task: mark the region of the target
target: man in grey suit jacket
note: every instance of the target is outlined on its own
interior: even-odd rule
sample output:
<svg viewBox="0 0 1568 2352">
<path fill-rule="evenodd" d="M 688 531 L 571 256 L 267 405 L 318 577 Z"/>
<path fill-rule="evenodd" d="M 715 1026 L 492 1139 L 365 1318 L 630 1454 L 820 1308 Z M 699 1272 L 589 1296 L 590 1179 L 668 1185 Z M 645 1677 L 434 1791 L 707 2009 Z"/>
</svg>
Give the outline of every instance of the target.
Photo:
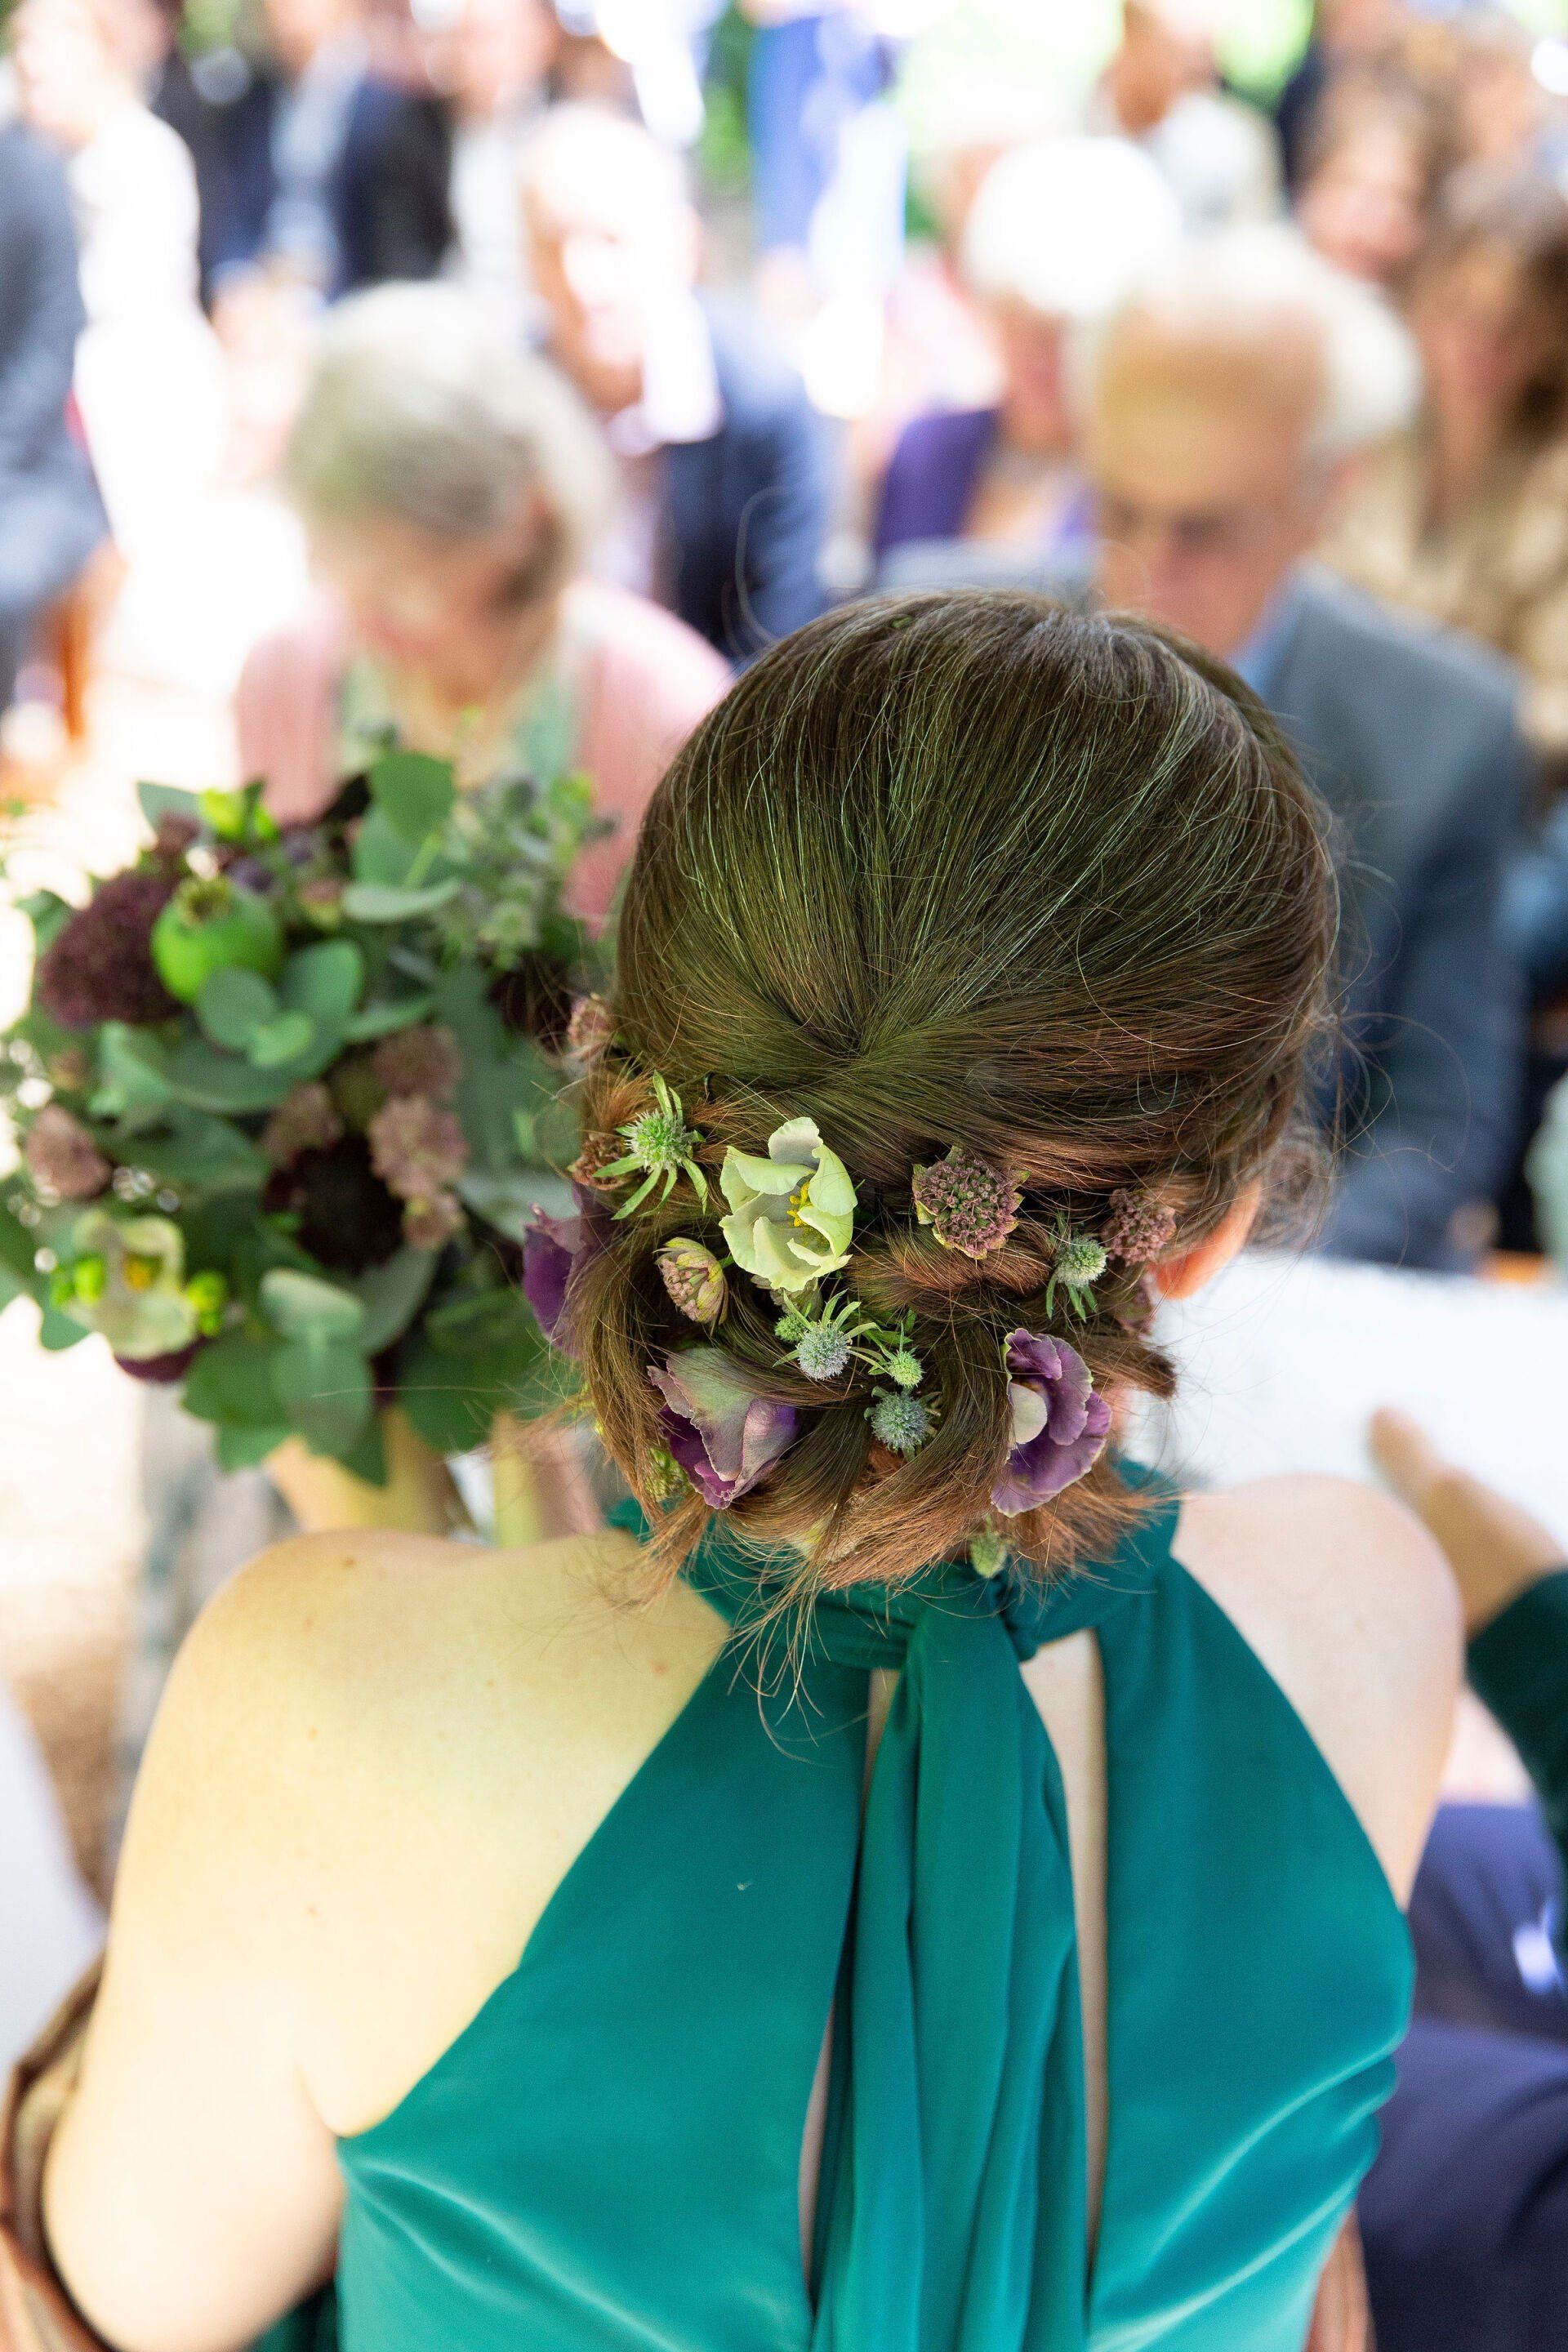
<svg viewBox="0 0 1568 2352">
<path fill-rule="evenodd" d="M 105 514 L 84 448 L 67 415 L 77 338 L 82 320 L 75 239 L 63 165 L 28 128 L 12 123 L 0 125 L 0 710 L 5 709 L 38 612 L 70 583 L 107 531 Z"/>
<path fill-rule="evenodd" d="M 1522 1054 L 1522 992 L 1505 943 L 1500 908 L 1505 870 L 1517 846 L 1529 772 L 1507 667 L 1474 644 L 1391 613 L 1304 560 L 1357 446 L 1396 424 L 1414 387 L 1404 335 L 1370 293 L 1331 272 L 1282 231 L 1248 231 L 1200 247 L 1113 325 L 1095 362 L 1088 436 L 1101 532 L 1096 585 L 1103 600 L 1155 616 L 1228 660 L 1272 709 L 1333 815 L 1346 908 L 1341 957 L 1351 1150 L 1324 1239 L 1339 1254 L 1428 1267 L 1462 1264 L 1486 1238 L 1488 1203 L 1510 1153 Z"/>
</svg>

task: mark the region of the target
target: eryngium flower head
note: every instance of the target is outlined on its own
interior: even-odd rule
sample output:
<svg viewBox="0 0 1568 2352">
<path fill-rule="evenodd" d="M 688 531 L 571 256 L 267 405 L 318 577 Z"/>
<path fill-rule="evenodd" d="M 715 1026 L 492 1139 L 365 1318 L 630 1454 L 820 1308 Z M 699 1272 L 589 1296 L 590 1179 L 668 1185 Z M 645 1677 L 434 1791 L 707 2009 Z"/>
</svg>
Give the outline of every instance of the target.
<svg viewBox="0 0 1568 2352">
<path fill-rule="evenodd" d="M 259 1139 L 262 1151 L 275 1168 L 288 1167 L 305 1150 L 323 1149 L 338 1142 L 344 1133 L 343 1123 L 328 1087 L 321 1081 L 308 1081 L 296 1086 L 270 1115 Z"/>
<path fill-rule="evenodd" d="M 97 1197 L 109 1184 L 111 1170 L 86 1127 L 61 1105 L 50 1102 L 38 1112 L 26 1140 L 25 1156 L 28 1170 L 40 1186 L 62 1201 L 86 1201 Z"/>
<path fill-rule="evenodd" d="M 931 1425 L 931 1409 L 918 1397 L 900 1390 L 879 1392 L 868 1414 L 874 1438 L 901 1456 L 910 1456 L 919 1450 L 930 1435 Z"/>
<path fill-rule="evenodd" d="M 405 1096 L 388 1100 L 371 1120 L 367 1134 L 374 1171 L 394 1193 L 406 1201 L 427 1202 L 453 1186 L 468 1166 L 468 1146 L 458 1118 L 423 1096 Z"/>
<path fill-rule="evenodd" d="M 1003 1244 L 1016 1228 L 1022 1197 L 1017 1181 L 1000 1172 L 959 1143 L 939 1162 L 914 1170 L 910 1186 L 921 1224 L 930 1226 L 938 1244 L 978 1261 Z"/>
<path fill-rule="evenodd" d="M 422 1024 L 384 1037 L 374 1048 L 372 1067 L 388 1097 L 422 1095 L 437 1103 L 449 1103 L 455 1097 L 462 1068 L 457 1039 L 449 1028 L 438 1024 Z"/>
<path fill-rule="evenodd" d="M 845 1370 L 851 1356 L 851 1340 L 843 1327 L 830 1322 L 809 1322 L 795 1344 L 795 1361 L 805 1377 L 820 1381 L 835 1381 Z"/>
<path fill-rule="evenodd" d="M 150 1025 L 167 1019 L 180 1009 L 154 969 L 150 944 L 153 923 L 171 896 L 172 881 L 166 874 L 130 870 L 100 883 L 91 899 L 69 918 L 39 961 L 34 991 L 40 1006 L 64 1028 L 85 1031 L 110 1019 L 132 1025 Z"/>
</svg>

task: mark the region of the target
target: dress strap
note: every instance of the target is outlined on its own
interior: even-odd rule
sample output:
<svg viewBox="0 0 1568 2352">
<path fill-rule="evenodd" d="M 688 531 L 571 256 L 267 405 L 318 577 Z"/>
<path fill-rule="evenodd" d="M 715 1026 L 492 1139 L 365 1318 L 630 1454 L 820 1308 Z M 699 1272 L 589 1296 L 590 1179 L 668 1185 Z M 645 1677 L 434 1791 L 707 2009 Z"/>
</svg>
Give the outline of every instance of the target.
<svg viewBox="0 0 1568 2352">
<path fill-rule="evenodd" d="M 1159 1487 L 1149 1517 L 1108 1569 L 1052 1581 L 1011 1571 L 983 1579 L 963 1563 L 942 1562 L 905 1583 L 818 1595 L 799 1615 L 798 1657 L 809 1689 L 811 1663 L 901 1669 L 867 1798 L 858 1881 L 837 2000 L 814 2254 L 815 2352 L 1082 2352 L 1087 2292 L 1085 2103 L 1074 1906 L 1065 1797 L 1055 1755 L 1018 1670 L 1019 1656 L 1101 1617 L 1149 1586 L 1175 1514 L 1173 1497 Z M 743 1633 L 774 1625 L 789 1575 L 718 1529 L 700 1545 L 684 1572 Z M 634 1506 L 612 1516 L 635 1532 L 647 1527 Z"/>
</svg>

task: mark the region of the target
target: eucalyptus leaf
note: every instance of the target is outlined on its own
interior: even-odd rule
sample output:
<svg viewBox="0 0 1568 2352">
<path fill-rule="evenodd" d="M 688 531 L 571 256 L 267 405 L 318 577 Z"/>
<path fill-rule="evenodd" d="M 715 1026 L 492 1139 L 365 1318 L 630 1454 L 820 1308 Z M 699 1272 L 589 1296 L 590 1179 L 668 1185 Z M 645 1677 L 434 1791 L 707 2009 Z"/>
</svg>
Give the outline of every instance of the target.
<svg viewBox="0 0 1568 2352">
<path fill-rule="evenodd" d="M 346 1470 L 363 1482 L 383 1489 L 390 1483 L 385 1447 L 380 1418 L 374 1412 L 361 1436 L 351 1449 L 337 1457 Z"/>
<path fill-rule="evenodd" d="M 352 940 L 337 940 L 309 946 L 290 955 L 280 976 L 279 988 L 284 1005 L 324 1026 L 343 1028 L 354 1013 L 363 989 L 365 971 L 363 953 Z"/>
<path fill-rule="evenodd" d="M 39 1331 L 39 1343 L 45 1350 L 50 1352 L 65 1352 L 89 1337 L 88 1327 L 47 1305 L 42 1311 Z"/>
<path fill-rule="evenodd" d="M 275 1352 L 273 1380 L 289 1423 L 312 1451 L 340 1458 L 352 1452 L 363 1436 L 373 1414 L 374 1394 L 368 1366 L 362 1353 L 343 1340 L 328 1339 L 287 1339 Z"/>
<path fill-rule="evenodd" d="M 259 1301 L 264 1313 L 287 1340 L 357 1341 L 367 1318 L 364 1302 L 352 1291 L 319 1276 L 281 1266 L 263 1274 L 259 1285 Z"/>
<path fill-rule="evenodd" d="M 38 1280 L 35 1263 L 37 1245 L 33 1234 L 4 1204 L 0 1202 L 0 1263 L 29 1290 L 35 1289 Z"/>
<path fill-rule="evenodd" d="M 537 1384 L 550 1353 L 526 1309 L 504 1329 L 492 1324 L 483 1345 L 464 1349 L 437 1347 L 426 1325 L 417 1326 L 399 1353 L 398 1399 L 416 1433 L 439 1454 L 463 1453 L 487 1442 L 496 1413 L 508 1410 L 527 1417 L 541 1409 L 534 1400 Z"/>
<path fill-rule="evenodd" d="M 183 1401 L 186 1411 L 199 1420 L 257 1430 L 274 1429 L 284 1416 L 272 1375 L 277 1348 L 240 1328 L 224 1334 L 197 1353 L 185 1380 Z"/>
<path fill-rule="evenodd" d="M 214 1045 L 231 1051 L 244 1051 L 253 1034 L 279 1014 L 279 997 L 271 985 L 258 971 L 226 965 L 213 971 L 202 989 L 195 1006 L 199 1025 Z"/>
<path fill-rule="evenodd" d="M 216 1462 L 223 1472 L 231 1474 L 264 1464 L 293 1433 L 286 1423 L 272 1426 L 244 1427 L 233 1425 L 219 1426 L 216 1433 Z"/>
<path fill-rule="evenodd" d="M 95 1116 L 146 1113 L 167 1107 L 174 1090 L 170 1074 L 170 1057 L 161 1040 L 148 1032 L 116 1022 L 104 1023 L 98 1039 L 98 1085 L 91 1101 Z"/>
<path fill-rule="evenodd" d="M 437 1262 L 437 1253 L 404 1247 L 384 1264 L 359 1277 L 354 1287 L 365 1312 L 356 1342 L 367 1356 L 375 1356 L 400 1336 L 416 1316 L 429 1289 Z"/>
<path fill-rule="evenodd" d="M 383 754 L 369 770 L 368 784 L 374 803 L 405 841 L 420 844 L 445 824 L 456 797 L 451 764 L 420 752 L 398 750 Z"/>
<path fill-rule="evenodd" d="M 197 796 L 184 788 L 142 780 L 136 786 L 136 796 L 141 812 L 147 824 L 155 832 L 160 822 L 165 815 L 187 816 L 200 822 L 201 813 Z"/>
<path fill-rule="evenodd" d="M 521 1242 L 533 1223 L 536 1207 L 561 1218 L 575 1214 L 575 1202 L 570 1183 L 547 1168 L 529 1166 L 498 1173 L 483 1168 L 470 1168 L 458 1181 L 457 1189 L 465 1204 L 491 1226 L 512 1240 Z"/>
<path fill-rule="evenodd" d="M 258 1069 L 270 1070 L 298 1062 L 318 1040 L 317 1025 L 306 1013 L 286 1010 L 251 1031 L 247 1045 L 247 1059 Z"/>
<path fill-rule="evenodd" d="M 232 1123 L 213 1115 L 181 1108 L 163 1133 L 111 1135 L 105 1139 L 116 1159 L 143 1169 L 173 1186 L 204 1192 L 259 1191 L 269 1172 L 269 1163 L 255 1143 Z"/>
<path fill-rule="evenodd" d="M 350 919 L 372 925 L 395 923 L 430 913 L 455 898 L 462 887 L 460 878 L 453 877 L 414 887 L 357 881 L 349 885 L 342 898 L 342 910 Z"/>
<path fill-rule="evenodd" d="M 369 1042 L 420 1023 L 429 1016 L 434 1000 L 429 991 L 395 1002 L 367 1005 L 349 1020 L 345 1028 L 345 1039 L 353 1043 Z"/>
<path fill-rule="evenodd" d="M 166 1090 L 174 1099 L 192 1108 L 234 1118 L 275 1108 L 299 1077 L 317 1075 L 317 1068 L 301 1064 L 265 1070 L 213 1048 L 199 1037 L 186 1036 L 169 1054 L 166 1067 Z"/>
<path fill-rule="evenodd" d="M 397 886 L 406 882 L 419 854 L 418 845 L 408 842 L 392 824 L 384 811 L 373 805 L 360 822 L 353 842 L 351 859 L 353 874 L 355 881 Z"/>
<path fill-rule="evenodd" d="M 19 909 L 28 919 L 33 930 L 36 952 L 41 956 L 76 910 L 68 900 L 47 889 L 41 889 L 28 895 L 18 901 Z"/>
</svg>

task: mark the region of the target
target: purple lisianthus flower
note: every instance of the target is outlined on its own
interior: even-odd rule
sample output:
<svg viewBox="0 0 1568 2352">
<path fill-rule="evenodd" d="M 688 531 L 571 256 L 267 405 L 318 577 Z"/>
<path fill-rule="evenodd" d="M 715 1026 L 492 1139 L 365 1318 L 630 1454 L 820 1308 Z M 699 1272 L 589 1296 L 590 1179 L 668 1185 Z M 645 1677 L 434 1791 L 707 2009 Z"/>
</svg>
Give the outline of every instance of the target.
<svg viewBox="0 0 1568 2352">
<path fill-rule="evenodd" d="M 537 1206 L 522 1244 L 522 1291 L 548 1342 L 568 1355 L 575 1355 L 566 1311 L 566 1294 L 573 1268 L 584 1242 L 584 1220 L 580 1216 L 564 1219 L 554 1217 Z"/>
<path fill-rule="evenodd" d="M 718 1347 L 698 1346 L 675 1352 L 661 1366 L 649 1366 L 647 1376 L 664 1401 L 663 1427 L 670 1453 L 712 1509 L 723 1509 L 761 1480 L 797 1436 L 800 1416 L 795 1406 L 771 1402 L 753 1393 L 733 1358 Z"/>
<path fill-rule="evenodd" d="M 1081 1356 L 1068 1343 L 1017 1328 L 1006 1336 L 1005 1353 L 1013 1445 L 992 1495 L 993 1507 L 1003 1516 L 1016 1516 L 1047 1501 L 1087 1473 L 1103 1450 L 1111 1426 L 1110 1405 L 1093 1386 L 1090 1370 Z"/>
</svg>

